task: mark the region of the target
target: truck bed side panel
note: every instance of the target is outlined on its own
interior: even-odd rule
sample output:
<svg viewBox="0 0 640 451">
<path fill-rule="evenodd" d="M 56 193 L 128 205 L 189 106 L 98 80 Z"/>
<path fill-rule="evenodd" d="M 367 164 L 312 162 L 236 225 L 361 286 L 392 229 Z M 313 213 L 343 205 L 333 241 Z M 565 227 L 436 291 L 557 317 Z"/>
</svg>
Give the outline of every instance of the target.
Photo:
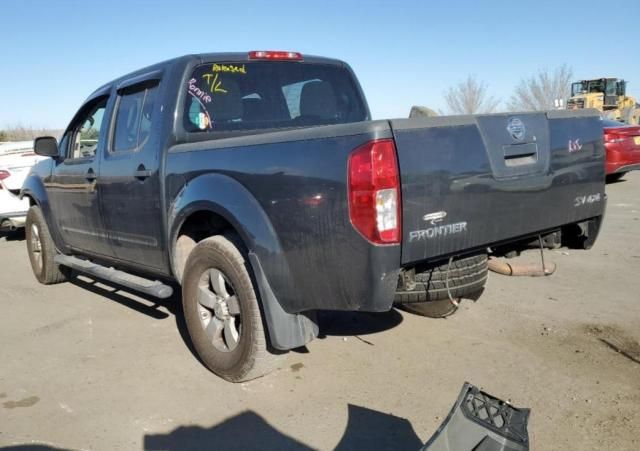
<svg viewBox="0 0 640 451">
<path fill-rule="evenodd" d="M 167 163 L 167 199 L 174 199 L 180 190 L 201 174 L 217 173 L 232 178 L 246 188 L 266 214 L 280 248 L 276 252 L 266 243 L 261 243 L 251 231 L 252 224 L 235 221 L 241 227 L 246 227 L 247 247 L 258 256 L 272 290 L 283 308 L 289 313 L 318 309 L 382 311 L 391 308 L 400 262 L 400 246 L 372 246 L 350 225 L 347 198 L 347 160 L 352 150 L 368 140 L 392 136 L 387 121 L 330 126 L 179 145 L 170 150 Z"/>
</svg>

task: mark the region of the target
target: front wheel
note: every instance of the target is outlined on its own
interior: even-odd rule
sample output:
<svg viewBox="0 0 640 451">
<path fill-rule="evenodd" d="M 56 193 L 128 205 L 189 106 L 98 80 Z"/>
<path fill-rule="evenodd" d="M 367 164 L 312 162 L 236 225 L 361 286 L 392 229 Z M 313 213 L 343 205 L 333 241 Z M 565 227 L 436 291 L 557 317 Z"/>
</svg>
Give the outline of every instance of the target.
<svg viewBox="0 0 640 451">
<path fill-rule="evenodd" d="M 27 214 L 25 226 L 25 236 L 29 258 L 34 275 L 39 282 L 46 285 L 59 283 L 65 281 L 66 278 L 61 267 L 54 262 L 54 258 L 57 253 L 56 248 L 41 210 L 38 206 L 31 206 Z"/>
<path fill-rule="evenodd" d="M 263 325 L 262 316 L 250 274 L 238 240 L 234 235 L 224 236 L 220 235 L 208 238 L 198 243 L 188 257 L 184 272 L 182 288 L 184 317 L 192 341 L 197 353 L 205 365 L 213 372 L 226 380 L 233 382 L 241 382 L 259 377 L 275 369 L 285 355 L 270 349 Z"/>
</svg>

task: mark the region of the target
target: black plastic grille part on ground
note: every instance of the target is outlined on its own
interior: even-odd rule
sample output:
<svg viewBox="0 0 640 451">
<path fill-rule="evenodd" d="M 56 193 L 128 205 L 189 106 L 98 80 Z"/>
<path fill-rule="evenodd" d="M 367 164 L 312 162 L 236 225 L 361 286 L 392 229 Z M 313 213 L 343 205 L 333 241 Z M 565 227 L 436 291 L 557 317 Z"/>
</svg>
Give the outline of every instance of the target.
<svg viewBox="0 0 640 451">
<path fill-rule="evenodd" d="M 529 451 L 529 441 L 527 427 L 530 410 L 525 408 L 517 408 L 505 402 L 482 391 L 469 383 L 465 383 L 454 405 L 441 425 L 420 451 Z"/>
<path fill-rule="evenodd" d="M 503 436 L 520 443 L 527 443 L 528 439 L 527 425 L 529 413 L 529 409 L 517 409 L 506 403 L 481 391 L 476 387 L 470 387 L 461 406 L 464 414 L 470 419 L 477 422 Z"/>
</svg>

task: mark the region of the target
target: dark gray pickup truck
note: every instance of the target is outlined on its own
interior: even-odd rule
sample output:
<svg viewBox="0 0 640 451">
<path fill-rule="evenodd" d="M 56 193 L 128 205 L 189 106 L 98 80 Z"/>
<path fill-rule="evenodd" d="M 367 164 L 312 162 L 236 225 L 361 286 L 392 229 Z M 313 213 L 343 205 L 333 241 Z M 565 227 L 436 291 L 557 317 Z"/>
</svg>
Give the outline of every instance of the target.
<svg viewBox="0 0 640 451">
<path fill-rule="evenodd" d="M 36 278 L 44 285 L 64 281 L 70 269 L 161 298 L 171 297 L 174 288 L 181 285 L 184 316 L 194 346 L 205 365 L 226 380 L 249 380 L 268 372 L 288 350 L 302 346 L 318 335 L 317 310 L 388 311 L 396 303 L 420 308 L 479 294 L 487 277 L 487 252 L 507 252 L 533 240 L 555 240 L 555 244 L 589 248 L 596 238 L 605 209 L 603 132 L 598 113 L 587 110 L 385 120 L 372 120 L 363 93 L 349 66 L 341 61 L 286 52 L 261 51 L 184 56 L 136 71 L 97 88 L 75 115 L 59 143 L 49 136 L 36 139 L 35 152 L 52 157 L 35 166 L 21 193 L 31 201 L 26 230 L 28 252 Z"/>
</svg>

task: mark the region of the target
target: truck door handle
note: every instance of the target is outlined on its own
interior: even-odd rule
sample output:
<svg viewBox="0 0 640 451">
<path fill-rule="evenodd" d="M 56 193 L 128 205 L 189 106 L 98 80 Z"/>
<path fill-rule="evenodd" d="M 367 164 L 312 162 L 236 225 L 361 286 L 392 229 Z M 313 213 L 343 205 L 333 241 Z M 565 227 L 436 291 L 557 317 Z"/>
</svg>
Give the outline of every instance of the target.
<svg viewBox="0 0 640 451">
<path fill-rule="evenodd" d="M 149 177 L 151 175 L 151 171 L 146 169 L 144 165 L 140 164 L 137 169 L 134 173 L 134 177 L 142 181 Z"/>
<path fill-rule="evenodd" d="M 85 175 L 85 179 L 90 182 L 94 182 L 95 181 L 97 177 L 96 177 L 95 173 L 92 168 L 89 168 L 86 174 Z"/>
</svg>

